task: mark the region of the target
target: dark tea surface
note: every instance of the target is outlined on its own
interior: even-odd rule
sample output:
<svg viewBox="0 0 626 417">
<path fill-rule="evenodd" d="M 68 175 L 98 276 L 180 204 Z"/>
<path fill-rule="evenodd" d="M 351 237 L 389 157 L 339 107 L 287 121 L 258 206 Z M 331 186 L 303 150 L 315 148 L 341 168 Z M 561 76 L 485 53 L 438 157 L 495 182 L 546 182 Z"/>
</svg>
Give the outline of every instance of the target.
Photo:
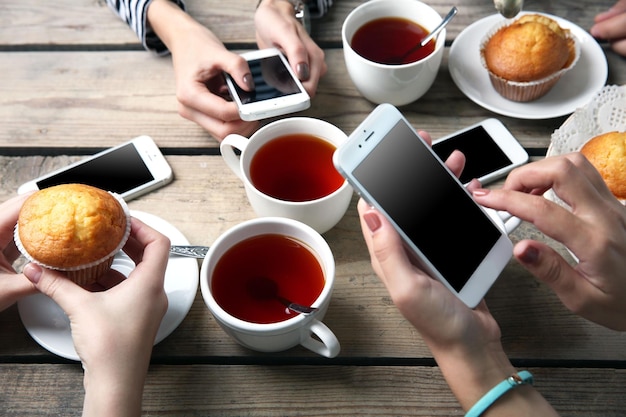
<svg viewBox="0 0 626 417">
<path fill-rule="evenodd" d="M 256 153 L 251 162 L 250 169 L 251 181 L 257 189 L 268 195 L 281 200 L 296 202 L 315 200 L 331 194 L 342 186 L 344 179 L 335 169 L 332 161 L 332 157 L 336 147 L 325 140 L 310 134 L 288 134 L 274 139 L 262 146 Z"/>
<path fill-rule="evenodd" d="M 407 19 L 396 17 L 387 17 L 373 20 L 360 27 L 355 33 L 351 42 L 351 46 L 358 54 L 371 61 L 383 64 L 408 64 L 423 59 L 432 53 L 435 48 L 435 40 L 431 40 L 424 46 L 417 49 L 405 56 L 407 52 L 421 41 L 429 32 L 419 24 Z M 402 62 L 397 61 L 398 57 L 403 57 Z"/>
<path fill-rule="evenodd" d="M 245 321 L 256 323 L 273 323 L 283 321 L 299 314 L 288 309 L 279 299 L 268 295 L 268 289 L 259 287 L 259 283 L 268 282 L 276 287 L 269 290 L 280 296 L 302 305 L 309 306 L 320 296 L 325 284 L 324 272 L 317 257 L 307 245 L 294 238 L 275 234 L 267 234 L 249 238 L 233 246 L 219 260 L 214 270 L 211 285 L 212 292 L 217 303 L 231 315 Z"/>
</svg>

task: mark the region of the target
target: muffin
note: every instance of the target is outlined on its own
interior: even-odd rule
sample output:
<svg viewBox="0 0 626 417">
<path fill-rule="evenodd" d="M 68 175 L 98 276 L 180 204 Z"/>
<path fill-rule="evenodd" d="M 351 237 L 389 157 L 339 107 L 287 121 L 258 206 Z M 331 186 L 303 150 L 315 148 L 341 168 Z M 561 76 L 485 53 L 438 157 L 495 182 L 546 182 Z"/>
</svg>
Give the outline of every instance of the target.
<svg viewBox="0 0 626 417">
<path fill-rule="evenodd" d="M 45 267 L 62 271 L 71 279 L 81 286 L 95 282 L 99 276 L 109 270 L 115 255 L 123 247 L 130 233 L 130 216 L 125 202 L 117 196 L 97 188 L 81 184 L 64 184 L 37 191 L 25 201 L 20 211 L 15 232 L 15 240 L 19 249 L 31 262 L 35 262 Z"/>
<path fill-rule="evenodd" d="M 579 47 L 569 30 L 561 28 L 557 22 L 547 16 L 536 14 L 527 14 L 509 24 L 500 26 L 487 35 L 481 44 L 480 52 L 483 65 L 487 70 L 492 84 L 499 94 L 512 101 L 525 102 L 537 99 L 548 93 L 564 73 L 574 66 L 579 56 Z"/>
<path fill-rule="evenodd" d="M 626 200 L 626 132 L 621 132 L 613 131 L 596 136 L 592 138 L 584 144 L 580 151 L 592 164 L 598 170 L 608 187 L 615 197 L 621 200 Z"/>
</svg>

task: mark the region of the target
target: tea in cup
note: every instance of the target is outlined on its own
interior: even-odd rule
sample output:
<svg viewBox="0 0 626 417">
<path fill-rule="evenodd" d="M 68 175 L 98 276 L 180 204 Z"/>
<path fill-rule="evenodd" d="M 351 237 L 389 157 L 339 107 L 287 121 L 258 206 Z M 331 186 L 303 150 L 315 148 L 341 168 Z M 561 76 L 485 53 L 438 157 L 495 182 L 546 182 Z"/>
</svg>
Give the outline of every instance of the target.
<svg viewBox="0 0 626 417">
<path fill-rule="evenodd" d="M 417 0 L 370 0 L 357 7 L 347 17 L 342 26 L 342 40 L 346 65 L 349 74 L 356 87 L 365 98 L 377 104 L 388 103 L 398 106 L 410 103 L 418 99 L 431 87 L 439 70 L 445 44 L 445 28 L 441 31 L 436 40 L 432 40 L 423 47 L 411 50 L 441 22 L 442 18 L 433 8 Z"/>
<path fill-rule="evenodd" d="M 248 138 L 235 134 L 228 135 L 221 143 L 220 148 L 223 158 L 231 170 L 243 181 L 248 199 L 258 216 L 277 216 L 291 218 L 307 224 L 320 233 L 326 232 L 339 222 L 348 208 L 353 192 L 350 186 L 334 167 L 332 159 L 335 148 L 348 138 L 340 129 L 324 121 L 311 118 L 296 117 L 276 121 L 265 126 Z M 241 151 L 240 156 L 235 150 Z"/>
<path fill-rule="evenodd" d="M 239 224 L 221 235 L 211 247 L 201 266 L 201 290 L 205 303 L 221 327 L 240 344 L 254 350 L 265 352 L 283 351 L 299 344 L 314 352 L 327 357 L 334 357 L 339 353 L 340 345 L 334 334 L 322 321 L 329 305 L 334 283 L 335 264 L 332 253 L 327 243 L 315 230 L 300 222 L 285 218 L 262 217 Z M 287 306 L 290 302 L 316 308 L 311 314 L 303 314 L 292 311 Z"/>
</svg>

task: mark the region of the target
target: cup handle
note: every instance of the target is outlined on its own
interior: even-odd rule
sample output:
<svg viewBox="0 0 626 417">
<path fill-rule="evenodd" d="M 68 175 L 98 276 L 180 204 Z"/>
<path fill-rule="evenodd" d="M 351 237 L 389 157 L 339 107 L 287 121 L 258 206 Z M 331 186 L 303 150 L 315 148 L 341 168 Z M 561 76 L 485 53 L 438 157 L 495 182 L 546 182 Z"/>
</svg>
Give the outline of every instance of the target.
<svg viewBox="0 0 626 417">
<path fill-rule="evenodd" d="M 249 142 L 249 139 L 237 134 L 229 134 L 224 138 L 220 144 L 220 151 L 223 158 L 229 168 L 243 181 L 244 177 L 241 167 L 239 155 L 235 153 L 235 149 L 241 152 L 245 150 Z"/>
<path fill-rule="evenodd" d="M 308 332 L 302 334 L 301 341 L 300 340 L 301 345 L 310 350 L 321 355 L 329 358 L 333 358 L 339 354 L 340 350 L 340 345 L 338 340 L 332 331 L 324 324 L 318 320 L 314 319 L 308 327 Z M 314 338 L 314 334 L 318 339 Z"/>
</svg>

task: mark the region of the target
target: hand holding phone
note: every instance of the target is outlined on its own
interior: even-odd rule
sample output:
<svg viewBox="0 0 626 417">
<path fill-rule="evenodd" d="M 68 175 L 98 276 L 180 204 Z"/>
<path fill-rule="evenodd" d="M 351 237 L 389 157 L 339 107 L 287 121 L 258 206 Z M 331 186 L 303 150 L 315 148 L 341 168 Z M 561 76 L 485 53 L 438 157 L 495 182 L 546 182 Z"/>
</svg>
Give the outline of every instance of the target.
<svg viewBox="0 0 626 417">
<path fill-rule="evenodd" d="M 529 158 L 528 154 L 507 128 L 498 119 L 490 118 L 432 142 L 432 149 L 444 162 L 455 149 L 460 151 L 466 156 L 466 164 L 459 180 L 465 185 L 476 177 L 483 185 L 502 177 L 516 167 L 526 163 Z"/>
<path fill-rule="evenodd" d="M 225 74 L 227 85 L 231 95 L 238 107 L 241 119 L 247 121 L 257 120 L 286 114 L 307 109 L 310 105 L 310 97 L 292 70 L 283 54 L 275 47 L 241 54 L 248 63 L 255 85 L 255 90 L 248 92 L 239 87 L 229 74 Z"/>
<path fill-rule="evenodd" d="M 377 107 L 336 151 L 334 155 L 335 166 L 363 199 L 388 218 L 403 240 L 409 253 L 418 265 L 454 293 L 467 305 L 472 308 L 477 305 L 497 278 L 512 256 L 512 244 L 508 237 L 473 199 L 466 189 L 448 169 L 396 108 L 387 103 Z"/>
<path fill-rule="evenodd" d="M 154 141 L 149 136 L 140 136 L 132 140 L 101 152 L 21 185 L 18 189 L 19 194 L 65 183 L 81 183 L 93 186 L 119 194 L 127 201 L 167 184 L 173 179 L 172 170 Z"/>
</svg>

